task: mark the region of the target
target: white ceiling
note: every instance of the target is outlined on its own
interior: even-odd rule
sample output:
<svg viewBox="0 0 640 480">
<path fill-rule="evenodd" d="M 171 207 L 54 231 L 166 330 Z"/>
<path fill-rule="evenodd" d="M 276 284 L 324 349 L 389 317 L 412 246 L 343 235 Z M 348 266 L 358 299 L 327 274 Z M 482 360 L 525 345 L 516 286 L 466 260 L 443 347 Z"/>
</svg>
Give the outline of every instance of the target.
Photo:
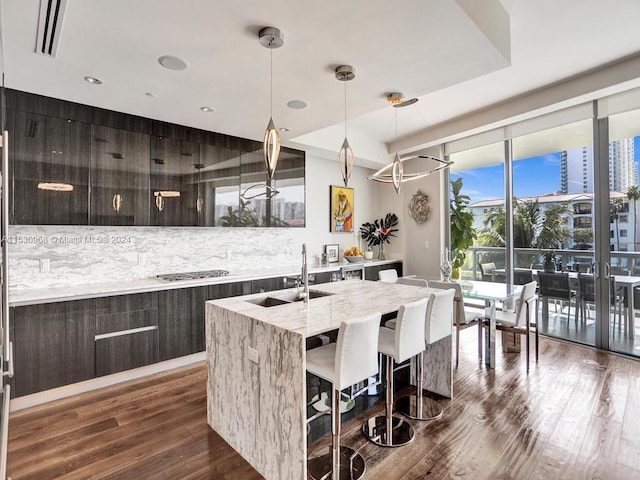
<svg viewBox="0 0 640 480">
<path fill-rule="evenodd" d="M 269 117 L 269 51 L 258 44 L 257 33 L 263 26 L 278 26 L 285 34 L 285 46 L 273 51 L 274 81 L 273 116 L 277 126 L 292 130 L 282 134 L 283 142 L 294 147 L 336 153 L 344 136 L 343 84 L 334 78 L 334 68 L 342 63 L 355 66 L 357 78 L 347 84 L 350 142 L 362 164 L 386 163 L 387 144 L 396 138 L 394 113 L 398 113 L 398 137 L 408 137 L 438 124 L 598 67 L 640 51 L 640 0 L 406 0 L 399 2 L 364 0 L 310 2 L 299 0 L 239 0 L 231 3 L 218 0 L 68 0 L 57 56 L 51 59 L 34 52 L 40 0 L 1 0 L 3 28 L 3 69 L 8 87 L 247 138 L 260 140 Z M 387 106 L 383 96 L 390 90 L 421 98 L 418 104 L 399 110 Z M 161 55 L 176 55 L 189 64 L 185 71 L 169 71 L 156 62 Z M 285 104 L 296 98 L 310 103 L 305 110 L 291 110 Z M 104 80 L 103 86 L 90 85 L 82 79 L 88 74 Z M 215 108 L 213 113 L 200 112 L 201 105 Z"/>
</svg>

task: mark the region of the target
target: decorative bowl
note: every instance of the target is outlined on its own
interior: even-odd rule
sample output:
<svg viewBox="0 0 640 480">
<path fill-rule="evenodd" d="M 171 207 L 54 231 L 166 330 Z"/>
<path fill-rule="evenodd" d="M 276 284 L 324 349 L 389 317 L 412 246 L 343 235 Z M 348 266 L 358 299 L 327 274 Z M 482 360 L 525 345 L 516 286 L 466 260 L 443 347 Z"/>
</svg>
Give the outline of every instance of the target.
<svg viewBox="0 0 640 480">
<path fill-rule="evenodd" d="M 363 256 L 347 256 L 345 255 L 344 257 L 348 262 L 353 263 L 357 263 L 362 261 L 363 260 Z"/>
</svg>

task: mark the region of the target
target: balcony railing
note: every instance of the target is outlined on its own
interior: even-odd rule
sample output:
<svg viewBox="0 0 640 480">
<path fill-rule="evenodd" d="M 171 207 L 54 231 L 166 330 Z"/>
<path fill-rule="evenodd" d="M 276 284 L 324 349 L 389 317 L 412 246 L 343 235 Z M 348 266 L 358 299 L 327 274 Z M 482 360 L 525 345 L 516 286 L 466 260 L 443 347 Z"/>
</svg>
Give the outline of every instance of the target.
<svg viewBox="0 0 640 480">
<path fill-rule="evenodd" d="M 497 268 L 505 268 L 505 249 L 501 247 L 471 247 L 468 252 L 465 264 L 461 270 L 461 278 L 476 279 L 481 279 L 480 263 L 494 263 Z M 594 250 L 587 250 L 554 249 L 557 261 L 561 262 L 563 267 L 571 266 L 572 269 L 577 264 L 590 267 L 594 260 Z M 611 251 L 611 266 L 613 270 L 619 269 L 624 272 L 628 272 L 632 275 L 640 275 L 640 252 L 629 252 Z M 514 254 L 513 268 L 530 268 L 534 265 L 541 265 L 545 262 L 541 253 L 547 250 L 528 248 L 515 248 Z"/>
</svg>

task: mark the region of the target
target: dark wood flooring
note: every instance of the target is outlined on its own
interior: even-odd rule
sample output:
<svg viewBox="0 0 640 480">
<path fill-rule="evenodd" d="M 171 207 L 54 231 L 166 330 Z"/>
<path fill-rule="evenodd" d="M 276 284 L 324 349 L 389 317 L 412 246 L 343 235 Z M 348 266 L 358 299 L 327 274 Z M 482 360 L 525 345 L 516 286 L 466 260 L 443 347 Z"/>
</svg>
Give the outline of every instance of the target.
<svg viewBox="0 0 640 480">
<path fill-rule="evenodd" d="M 446 411 L 441 419 L 430 422 L 412 422 L 418 435 L 410 446 L 388 450 L 368 443 L 360 434 L 360 420 L 374 412 L 368 412 L 344 425 L 343 442 L 360 450 L 368 462 L 368 479 L 601 479 L 640 479 L 640 362 L 634 360 L 551 339 L 541 339 L 540 364 L 533 363 L 528 376 L 525 372 L 523 354 L 505 354 L 498 348 L 496 370 L 488 370 L 476 361 L 475 329 L 463 330 L 460 366 L 454 375 L 455 399 L 442 401 Z M 262 478 L 206 425 L 206 372 L 203 365 L 195 365 L 11 414 L 8 474 L 14 479 L 235 479 L 249 480 Z M 315 444 L 311 448 L 328 442 L 328 437 Z"/>
</svg>

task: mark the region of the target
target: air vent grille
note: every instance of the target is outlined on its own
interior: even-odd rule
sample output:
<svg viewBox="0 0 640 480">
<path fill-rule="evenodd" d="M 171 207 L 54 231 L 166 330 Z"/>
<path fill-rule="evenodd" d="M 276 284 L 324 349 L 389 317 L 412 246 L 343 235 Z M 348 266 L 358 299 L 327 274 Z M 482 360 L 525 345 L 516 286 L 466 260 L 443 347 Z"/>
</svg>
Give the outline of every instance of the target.
<svg viewBox="0 0 640 480">
<path fill-rule="evenodd" d="M 59 42 L 67 0 L 40 0 L 40 11 L 35 52 L 45 55 L 55 57 Z"/>
</svg>

